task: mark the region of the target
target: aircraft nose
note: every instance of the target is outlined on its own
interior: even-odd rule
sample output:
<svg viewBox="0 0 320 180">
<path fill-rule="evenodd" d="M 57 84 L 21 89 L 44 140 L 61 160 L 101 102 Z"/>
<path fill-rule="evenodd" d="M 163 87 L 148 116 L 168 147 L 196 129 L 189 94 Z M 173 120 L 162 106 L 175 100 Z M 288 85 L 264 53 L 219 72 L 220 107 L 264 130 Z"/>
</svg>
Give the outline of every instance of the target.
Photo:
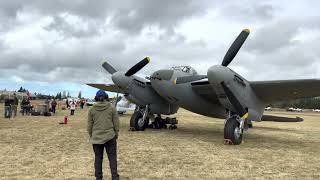
<svg viewBox="0 0 320 180">
<path fill-rule="evenodd" d="M 151 76 L 150 78 L 156 80 L 171 80 L 173 74 L 173 70 L 159 70 L 155 72 L 154 72 Z"/>
</svg>

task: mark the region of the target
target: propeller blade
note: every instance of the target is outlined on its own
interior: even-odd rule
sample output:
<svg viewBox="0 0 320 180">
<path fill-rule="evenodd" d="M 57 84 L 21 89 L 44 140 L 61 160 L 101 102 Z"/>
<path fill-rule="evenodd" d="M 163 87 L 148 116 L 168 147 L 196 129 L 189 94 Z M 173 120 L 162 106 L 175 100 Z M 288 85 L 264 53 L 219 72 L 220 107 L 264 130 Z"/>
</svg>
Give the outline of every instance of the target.
<svg viewBox="0 0 320 180">
<path fill-rule="evenodd" d="M 113 73 L 117 72 L 111 65 L 106 62 L 103 62 L 102 67 L 111 74 L 115 74 Z"/>
<path fill-rule="evenodd" d="M 151 58 L 147 57 L 145 58 L 129 69 L 125 74 L 125 76 L 131 76 L 136 73 L 140 70 L 146 65 L 150 62 L 150 59 Z"/>
<path fill-rule="evenodd" d="M 242 46 L 246 39 L 250 33 L 250 30 L 248 29 L 244 29 L 238 36 L 228 50 L 223 60 L 221 65 L 224 66 L 228 66 L 232 61 Z"/>
<path fill-rule="evenodd" d="M 178 84 L 187 83 L 195 81 L 200 80 L 207 78 L 207 76 L 205 75 L 197 75 L 193 76 L 189 76 L 179 77 L 175 79 L 177 80 L 173 81 L 174 84 Z"/>
<path fill-rule="evenodd" d="M 236 97 L 232 92 L 225 84 L 223 81 L 221 84 L 230 102 L 236 111 L 236 113 L 240 116 L 245 119 L 248 117 L 248 113 L 246 109 L 244 108 Z"/>
</svg>

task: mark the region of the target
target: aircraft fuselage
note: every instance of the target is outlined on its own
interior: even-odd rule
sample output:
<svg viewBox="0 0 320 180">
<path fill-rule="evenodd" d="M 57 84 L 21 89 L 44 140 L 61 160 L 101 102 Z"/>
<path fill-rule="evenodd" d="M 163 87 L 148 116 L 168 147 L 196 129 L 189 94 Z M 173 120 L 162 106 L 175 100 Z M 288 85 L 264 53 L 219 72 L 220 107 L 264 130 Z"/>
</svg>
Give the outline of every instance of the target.
<svg viewBox="0 0 320 180">
<path fill-rule="evenodd" d="M 205 99 L 200 96 L 193 91 L 190 83 L 178 84 L 174 84 L 174 80 L 178 77 L 187 75 L 187 74 L 179 71 L 169 70 L 160 70 L 156 72 L 151 76 L 151 83 L 157 93 L 171 103 L 193 112 L 199 114 L 211 117 L 224 118 L 227 116 L 225 108 L 224 108 Z"/>
</svg>

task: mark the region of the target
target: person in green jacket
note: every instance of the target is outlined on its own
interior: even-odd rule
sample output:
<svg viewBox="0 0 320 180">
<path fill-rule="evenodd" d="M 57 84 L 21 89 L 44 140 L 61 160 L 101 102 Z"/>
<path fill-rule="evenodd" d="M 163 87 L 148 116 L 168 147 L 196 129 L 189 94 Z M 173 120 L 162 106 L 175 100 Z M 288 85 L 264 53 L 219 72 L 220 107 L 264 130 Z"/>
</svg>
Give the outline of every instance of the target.
<svg viewBox="0 0 320 180">
<path fill-rule="evenodd" d="M 108 156 L 110 168 L 111 170 L 112 180 L 118 180 L 119 176 L 117 172 L 117 140 L 119 132 L 119 118 L 115 107 L 108 102 L 108 96 L 106 92 L 100 89 L 96 94 L 95 100 L 98 102 L 89 110 L 88 117 L 88 124 L 87 129 L 90 138 L 90 142 L 93 146 L 95 157 L 94 168 L 95 166 L 95 176 L 97 180 L 103 179 L 102 164 L 103 160 L 104 148 L 105 148 Z"/>
</svg>

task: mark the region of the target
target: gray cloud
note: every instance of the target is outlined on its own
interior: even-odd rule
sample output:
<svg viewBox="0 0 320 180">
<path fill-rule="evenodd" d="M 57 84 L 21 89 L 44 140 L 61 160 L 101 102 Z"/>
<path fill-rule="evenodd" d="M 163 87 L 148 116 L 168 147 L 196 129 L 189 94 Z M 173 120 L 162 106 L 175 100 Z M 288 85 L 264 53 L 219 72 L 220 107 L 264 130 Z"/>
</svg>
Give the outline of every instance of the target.
<svg viewBox="0 0 320 180">
<path fill-rule="evenodd" d="M 122 29 L 128 30 L 132 32 L 138 33 L 144 26 L 149 25 L 154 25 L 170 30 L 174 27 L 184 19 L 197 15 L 205 14 L 208 7 L 207 4 L 211 2 L 205 0 L 195 1 L 186 0 L 176 1 L 172 1 L 168 0 L 162 1 L 154 1 L 144 0 L 139 3 L 132 3 L 130 7 L 122 8 L 115 13 L 114 20 L 116 26 Z"/>
<path fill-rule="evenodd" d="M 55 16 L 53 20 L 45 29 L 49 31 L 56 31 L 60 33 L 63 36 L 67 38 L 70 37 L 74 37 L 78 38 L 92 36 L 99 35 L 99 31 L 100 26 L 93 21 L 88 20 L 86 21 L 79 19 L 79 22 L 75 25 L 74 25 L 69 22 L 65 20 L 65 16 L 61 15 L 59 16 Z"/>
<path fill-rule="evenodd" d="M 296 45 L 296 43 L 299 43 L 299 40 L 294 39 L 306 30 L 310 30 L 312 29 L 316 31 L 320 31 L 320 17 L 316 17 L 300 18 L 302 17 L 291 18 L 285 17 L 287 18 L 278 19 L 274 21 L 267 23 L 256 31 L 252 33 L 252 37 L 250 37 L 250 42 L 248 42 L 248 50 L 257 51 L 256 53 L 272 53 L 272 52 L 286 47 L 289 48 Z"/>
<path fill-rule="evenodd" d="M 176 28 L 190 19 L 194 21 L 201 20 L 208 14 L 212 15 L 216 21 L 205 22 L 212 25 L 207 27 L 215 29 L 220 25 L 218 21 L 223 21 L 221 29 L 230 29 L 240 26 L 254 25 L 250 36 L 230 66 L 251 80 L 276 79 L 285 79 L 307 77 L 311 74 L 317 74 L 319 65 L 318 38 L 303 40 L 299 39 L 302 30 L 312 30 L 319 33 L 319 17 L 278 16 L 277 12 L 285 6 L 273 2 L 247 1 L 236 2 L 232 1 L 219 2 L 203 0 L 199 1 L 191 1 L 187 0 L 179 1 L 151 1 L 147 0 L 137 1 L 85 1 L 53 1 L 35 0 L 26 2 L 22 0 L 0 1 L 0 62 L 0 78 L 9 79 L 15 76 L 24 80 L 44 82 L 67 81 L 83 84 L 87 82 L 110 82 L 109 76 L 101 67 L 101 57 L 106 58 L 116 69 L 125 71 L 146 56 L 152 57 L 152 62 L 139 73 L 148 75 L 160 68 L 168 68 L 175 65 L 194 65 L 200 74 L 205 74 L 209 67 L 216 64 L 220 64 L 234 34 L 227 34 L 221 31 L 218 38 L 229 39 L 222 44 L 211 40 L 203 39 L 197 36 L 198 32 L 194 29 L 193 39 L 188 38 L 188 33 L 177 32 Z M 23 17 L 31 14 L 36 16 L 24 21 Z M 29 24 L 35 25 L 34 29 Z"/>
<path fill-rule="evenodd" d="M 216 7 L 217 10 L 222 14 L 229 20 L 249 22 L 251 21 L 255 22 L 260 21 L 264 21 L 273 19 L 275 13 L 278 8 L 275 4 L 271 4 L 271 2 L 261 1 L 254 1 L 247 0 L 243 1 L 226 1 L 220 6 Z"/>
<path fill-rule="evenodd" d="M 154 25 L 158 26 L 162 28 L 171 30 L 176 25 L 182 21 L 180 20 L 196 15 L 200 15 L 206 13 L 207 5 L 211 1 L 205 0 L 188 0 L 172 1 L 168 0 L 162 1 L 151 1 L 147 0 L 135 1 L 122 0 L 114 1 L 95 1 L 95 2 L 79 0 L 71 1 L 65 1 L 61 0 L 55 1 L 51 1 L 35 0 L 26 2 L 22 0 L 13 0 L 8 2 L 5 1 L 0 3 L 0 14 L 4 14 L 8 18 L 16 18 L 16 16 L 20 11 L 27 10 L 35 10 L 41 14 L 55 17 L 55 22 L 50 26 L 52 27 L 56 26 L 61 27 L 58 29 L 71 30 L 67 27 L 61 28 L 63 22 L 63 21 L 56 17 L 61 13 L 67 13 L 101 23 L 102 23 L 108 18 L 112 18 L 112 23 L 117 27 L 129 33 L 139 33 L 145 26 Z M 65 23 L 64 26 L 68 26 Z"/>
</svg>

